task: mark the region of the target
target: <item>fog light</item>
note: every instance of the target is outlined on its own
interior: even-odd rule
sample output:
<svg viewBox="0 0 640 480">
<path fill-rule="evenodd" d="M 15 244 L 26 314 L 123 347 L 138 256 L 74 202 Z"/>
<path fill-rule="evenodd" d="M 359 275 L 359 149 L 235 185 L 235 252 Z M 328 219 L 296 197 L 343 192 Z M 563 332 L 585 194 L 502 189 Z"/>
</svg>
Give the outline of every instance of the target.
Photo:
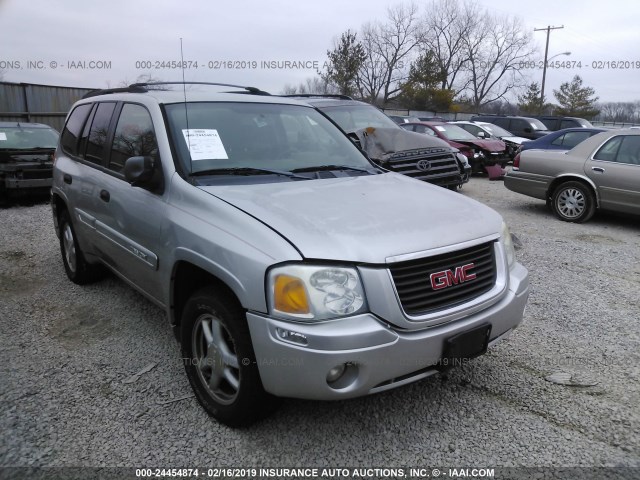
<svg viewBox="0 0 640 480">
<path fill-rule="evenodd" d="M 332 383 L 337 381 L 344 373 L 346 369 L 346 364 L 341 364 L 329 370 L 329 371 L 326 378 L 327 382 L 328 383 Z"/>
</svg>

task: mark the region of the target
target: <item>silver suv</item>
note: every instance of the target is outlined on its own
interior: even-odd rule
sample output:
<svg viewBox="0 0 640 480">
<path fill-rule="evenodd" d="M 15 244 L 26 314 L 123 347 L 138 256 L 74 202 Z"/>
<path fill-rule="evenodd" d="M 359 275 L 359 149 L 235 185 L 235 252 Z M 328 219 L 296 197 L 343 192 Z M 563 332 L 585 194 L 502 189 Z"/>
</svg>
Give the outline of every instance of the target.
<svg viewBox="0 0 640 480">
<path fill-rule="evenodd" d="M 103 91 L 76 103 L 69 114 L 56 155 L 52 193 L 53 215 L 66 273 L 73 282 L 83 284 L 97 279 L 105 266 L 165 310 L 180 342 L 185 370 L 199 402 L 213 417 L 231 426 L 246 425 L 274 410 L 276 397 L 343 399 L 379 392 L 415 381 L 484 353 L 521 323 L 529 289 L 527 270 L 515 261 L 511 237 L 499 214 L 489 208 L 453 192 L 376 167 L 326 116 L 304 102 L 265 95 L 252 87 L 223 93 L 207 92 L 208 87 L 180 85 L 177 91 L 153 89 L 141 83 L 127 88 Z"/>
</svg>

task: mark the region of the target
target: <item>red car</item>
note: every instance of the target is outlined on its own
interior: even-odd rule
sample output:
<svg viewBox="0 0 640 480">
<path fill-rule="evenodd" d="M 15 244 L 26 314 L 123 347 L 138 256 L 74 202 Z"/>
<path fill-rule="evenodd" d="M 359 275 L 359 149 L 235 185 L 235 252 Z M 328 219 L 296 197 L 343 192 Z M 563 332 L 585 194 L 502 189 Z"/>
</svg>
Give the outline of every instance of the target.
<svg viewBox="0 0 640 480">
<path fill-rule="evenodd" d="M 497 139 L 480 139 L 458 126 L 453 124 L 442 122 L 412 122 L 403 124 L 400 126 L 407 130 L 434 136 L 446 141 L 453 147 L 459 149 L 461 153 L 467 157 L 472 168 L 472 173 L 479 173 L 484 171 L 487 166 L 499 165 L 504 168 L 504 167 L 510 159 L 505 143 Z"/>
</svg>

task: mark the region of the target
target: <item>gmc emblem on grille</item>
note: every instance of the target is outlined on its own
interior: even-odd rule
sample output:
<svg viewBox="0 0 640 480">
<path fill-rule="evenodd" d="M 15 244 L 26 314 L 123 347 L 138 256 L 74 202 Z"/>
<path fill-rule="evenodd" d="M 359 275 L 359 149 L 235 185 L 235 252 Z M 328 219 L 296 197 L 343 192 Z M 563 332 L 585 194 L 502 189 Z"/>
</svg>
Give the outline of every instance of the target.
<svg viewBox="0 0 640 480">
<path fill-rule="evenodd" d="M 450 269 L 433 273 L 430 276 L 431 287 L 435 290 L 441 289 L 469 281 L 476 278 L 476 274 L 470 272 L 475 266 L 474 262 L 465 265 L 456 267 L 453 271 Z"/>
</svg>

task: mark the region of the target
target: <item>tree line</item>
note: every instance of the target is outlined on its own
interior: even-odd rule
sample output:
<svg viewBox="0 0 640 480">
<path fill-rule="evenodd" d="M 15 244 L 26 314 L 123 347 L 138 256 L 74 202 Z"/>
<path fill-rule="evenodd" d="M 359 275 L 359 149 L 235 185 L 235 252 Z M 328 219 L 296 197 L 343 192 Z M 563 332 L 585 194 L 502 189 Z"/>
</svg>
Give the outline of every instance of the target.
<svg viewBox="0 0 640 480">
<path fill-rule="evenodd" d="M 472 0 L 432 0 L 423 11 L 415 3 L 402 3 L 388 7 L 385 19 L 364 23 L 359 31 L 348 30 L 342 33 L 327 52 L 326 68 L 297 86 L 286 85 L 283 93 L 334 93 L 348 95 L 381 106 L 391 106 L 424 111 L 488 111 L 507 107 L 521 114 L 551 113 L 592 118 L 599 114 L 637 117 L 638 109 L 630 113 L 627 106 L 597 103 L 598 99 L 593 88 L 583 85 L 582 79 L 577 75 L 553 92 L 556 104 L 541 98 L 539 83 L 530 82 L 527 72 L 538 53 L 531 33 L 518 17 L 494 13 Z M 517 103 L 513 104 L 508 99 L 518 92 Z"/>
</svg>

